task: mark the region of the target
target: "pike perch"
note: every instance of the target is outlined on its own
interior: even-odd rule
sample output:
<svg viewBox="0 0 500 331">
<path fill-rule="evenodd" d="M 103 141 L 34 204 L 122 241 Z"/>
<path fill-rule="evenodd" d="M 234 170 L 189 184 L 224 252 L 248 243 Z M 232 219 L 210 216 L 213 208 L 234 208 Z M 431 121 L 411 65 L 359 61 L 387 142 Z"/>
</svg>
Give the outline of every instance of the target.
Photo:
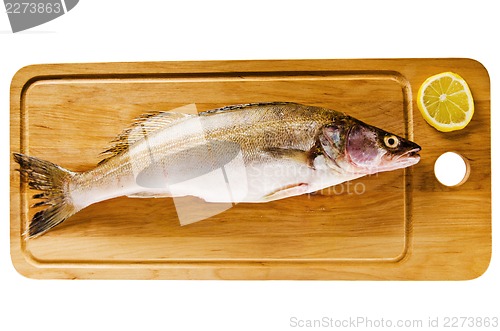
<svg viewBox="0 0 500 331">
<path fill-rule="evenodd" d="M 50 162 L 15 152 L 14 159 L 20 166 L 19 172 L 32 189 L 42 191 L 32 197 L 42 200 L 32 207 L 46 207 L 37 212 L 27 226 L 26 237 L 33 238 L 43 234 L 84 208 L 94 203 L 121 196 L 148 198 L 194 196 L 209 202 L 254 203 L 271 201 L 312 192 L 373 173 L 404 168 L 416 164 L 420 158 L 418 145 L 404 138 L 367 124 L 344 113 L 324 108 L 285 102 L 234 105 L 211 110 L 194 115 L 166 112 L 144 115 L 115 139 L 113 146 L 106 151 L 107 157 L 93 169 L 79 173 L 69 171 Z M 225 179 L 225 186 L 214 179 L 222 173 Z"/>
</svg>

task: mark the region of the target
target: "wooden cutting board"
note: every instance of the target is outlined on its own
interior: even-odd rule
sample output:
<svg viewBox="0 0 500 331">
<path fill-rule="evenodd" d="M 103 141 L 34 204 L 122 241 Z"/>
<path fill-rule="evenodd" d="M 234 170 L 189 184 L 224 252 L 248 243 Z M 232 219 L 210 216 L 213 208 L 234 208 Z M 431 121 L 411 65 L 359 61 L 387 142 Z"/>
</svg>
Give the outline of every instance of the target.
<svg viewBox="0 0 500 331">
<path fill-rule="evenodd" d="M 194 103 L 198 111 L 240 103 L 275 101 L 290 101 L 344 111 L 361 120 L 411 139 L 423 147 L 420 163 L 411 168 L 366 177 L 315 193 L 262 204 L 240 204 L 197 223 L 180 227 L 172 199 L 141 199 L 119 198 L 91 205 L 42 237 L 25 241 L 21 234 L 33 212 L 30 208 L 33 193 L 21 179 L 11 156 L 11 254 L 15 268 L 23 275 L 34 278 L 159 279 L 343 279 L 466 280 L 480 276 L 488 268 L 491 252 L 490 88 L 488 73 L 480 63 L 469 59 L 387 59 L 371 60 L 235 61 L 72 64 L 35 65 L 23 68 L 13 78 L 11 89 L 11 152 L 21 152 L 47 160 L 74 171 L 90 170 L 100 160 L 98 156 L 115 136 L 141 114 L 157 110 L 168 110 Z M 427 77 L 444 71 L 455 71 L 467 81 L 474 96 L 476 110 L 472 121 L 463 131 L 440 133 L 425 123 L 417 108 L 415 99 L 419 87 Z M 456 151 L 470 163 L 470 177 L 459 187 L 446 187 L 436 180 L 433 169 L 436 158 L 446 151 Z M 189 201 L 197 208 L 206 210 L 211 204 Z"/>
</svg>

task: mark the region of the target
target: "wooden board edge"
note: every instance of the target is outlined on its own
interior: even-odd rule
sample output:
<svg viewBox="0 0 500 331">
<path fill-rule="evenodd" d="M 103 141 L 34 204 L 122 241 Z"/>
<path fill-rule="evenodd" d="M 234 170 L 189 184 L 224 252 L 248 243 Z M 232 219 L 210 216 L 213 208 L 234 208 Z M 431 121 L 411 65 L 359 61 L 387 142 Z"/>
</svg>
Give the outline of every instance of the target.
<svg viewBox="0 0 500 331">
<path fill-rule="evenodd" d="M 332 278 L 335 274 L 346 272 L 353 272 L 349 266 L 335 267 L 336 271 L 319 268 L 326 273 L 318 272 L 317 268 L 314 278 L 308 278 L 306 274 L 299 275 L 297 267 L 279 267 L 277 271 L 275 266 L 260 267 L 252 266 L 255 271 L 255 278 L 251 277 L 240 278 L 234 271 L 236 267 L 214 266 L 206 267 L 192 266 L 188 267 L 180 267 L 176 270 L 165 268 L 152 269 L 151 278 L 142 278 L 146 274 L 134 268 L 113 268 L 121 275 L 128 273 L 129 279 L 154 279 L 158 277 L 162 279 L 319 279 L 343 279 L 342 277 Z M 73 274 L 62 269 L 42 270 L 29 263 L 22 251 L 22 242 L 19 236 L 19 217 L 16 224 L 12 213 L 15 209 L 16 201 L 11 195 L 11 256 L 15 268 L 21 275 L 32 278 L 57 278 L 62 279 L 85 278 L 100 279 L 97 275 L 102 272 L 103 279 L 113 279 L 114 272 L 107 273 L 98 268 L 94 269 L 90 268 L 85 270 L 75 269 Z M 49 74 L 52 69 L 64 71 L 57 64 L 47 70 L 47 65 L 31 65 L 20 69 L 12 78 L 11 93 L 11 153 L 15 149 L 13 143 L 20 140 L 20 131 L 12 130 L 12 119 L 16 116 L 15 112 L 17 106 L 17 117 L 19 118 L 20 107 L 18 102 L 16 107 L 14 100 L 18 97 L 20 98 L 23 90 L 33 77 L 33 74 Z M 199 65 L 200 62 L 150 62 L 146 62 L 136 66 L 126 63 L 116 63 L 122 67 L 123 73 L 133 72 L 142 66 L 154 65 L 167 66 L 183 66 L 184 70 L 191 65 Z M 113 63 L 97 63 L 93 64 L 83 64 L 77 65 L 71 71 L 76 74 L 83 73 L 97 69 L 102 70 L 112 67 Z M 470 280 L 475 279 L 487 272 L 491 258 L 491 242 L 490 245 L 490 256 L 487 263 L 480 269 L 476 269 L 478 274 L 470 278 L 456 280 Z M 220 62 L 225 63 L 229 62 L 235 65 L 242 62 L 255 62 L 253 61 L 214 61 L 214 66 L 218 67 Z M 327 62 L 333 64 L 338 64 L 345 60 L 311 60 L 321 62 Z M 463 59 L 475 62 L 483 68 L 489 80 L 489 74 L 487 70 L 479 61 L 472 59 Z M 11 158 L 11 176 L 16 165 Z M 294 64 L 286 60 L 279 60 L 287 63 L 286 68 Z M 16 189 L 11 177 L 11 192 Z M 382 59 L 379 61 L 394 61 L 398 59 Z M 234 68 L 226 65 L 225 70 L 229 71 Z M 263 60 L 257 62 L 264 64 L 269 61 Z M 305 60 L 293 60 L 298 64 Z M 403 260 L 400 265 L 404 273 Z M 399 278 L 394 273 L 394 279 Z M 362 276 L 355 279 L 364 279 Z M 372 279 L 372 276 L 365 279 Z M 348 60 L 354 62 L 358 60 Z M 354 273 L 359 275 L 359 271 Z"/>
</svg>

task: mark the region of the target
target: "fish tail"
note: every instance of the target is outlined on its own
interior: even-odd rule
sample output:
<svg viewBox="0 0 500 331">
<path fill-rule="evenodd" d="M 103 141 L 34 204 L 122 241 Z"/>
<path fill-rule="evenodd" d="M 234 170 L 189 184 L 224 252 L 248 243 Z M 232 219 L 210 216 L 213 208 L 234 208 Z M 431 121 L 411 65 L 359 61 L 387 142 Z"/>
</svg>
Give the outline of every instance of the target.
<svg viewBox="0 0 500 331">
<path fill-rule="evenodd" d="M 75 174 L 50 162 L 22 154 L 14 153 L 14 160 L 21 166 L 18 170 L 23 178 L 28 181 L 29 187 L 43 192 L 33 196 L 33 198 L 43 200 L 36 203 L 31 207 L 38 207 L 47 206 L 46 208 L 37 212 L 29 222 L 26 228 L 24 235 L 27 239 L 36 237 L 45 233 L 59 224 L 78 211 L 71 201 L 68 190 L 68 184 Z"/>
</svg>

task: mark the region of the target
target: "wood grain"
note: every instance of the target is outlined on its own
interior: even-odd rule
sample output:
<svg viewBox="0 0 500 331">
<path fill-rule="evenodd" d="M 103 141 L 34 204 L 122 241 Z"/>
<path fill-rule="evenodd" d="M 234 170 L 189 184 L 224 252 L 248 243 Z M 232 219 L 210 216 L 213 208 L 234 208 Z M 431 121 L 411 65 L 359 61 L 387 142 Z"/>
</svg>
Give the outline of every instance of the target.
<svg viewBox="0 0 500 331">
<path fill-rule="evenodd" d="M 138 115 L 156 110 L 168 110 L 194 103 L 199 111 L 232 104 L 271 101 L 290 101 L 342 110 L 366 122 L 412 139 L 422 146 L 422 161 L 412 168 L 366 177 L 315 193 L 264 204 L 241 204 L 198 223 L 180 227 L 172 199 L 140 199 L 118 198 L 90 206 L 42 237 L 25 242 L 21 235 L 27 221 L 35 212 L 29 208 L 32 193 L 20 180 L 16 164 L 11 160 L 11 253 L 14 265 L 21 274 L 34 278 L 181 279 L 470 279 L 480 276 L 488 268 L 491 252 L 490 88 L 487 71 L 479 62 L 467 59 L 393 59 L 389 60 L 331 60 L 118 63 L 33 65 L 22 69 L 13 78 L 11 89 L 11 151 L 40 157 L 77 172 L 91 169 L 99 160 L 98 154 Z M 414 98 L 420 85 L 428 76 L 444 71 L 455 71 L 468 82 L 474 97 L 476 110 L 473 120 L 463 131 L 442 134 L 426 124 L 418 112 Z M 447 151 L 457 151 L 470 162 L 470 178 L 459 187 L 444 187 L 434 177 L 433 166 L 437 157 Z M 193 208 L 205 209 L 211 206 L 194 198 L 186 198 Z"/>
</svg>

